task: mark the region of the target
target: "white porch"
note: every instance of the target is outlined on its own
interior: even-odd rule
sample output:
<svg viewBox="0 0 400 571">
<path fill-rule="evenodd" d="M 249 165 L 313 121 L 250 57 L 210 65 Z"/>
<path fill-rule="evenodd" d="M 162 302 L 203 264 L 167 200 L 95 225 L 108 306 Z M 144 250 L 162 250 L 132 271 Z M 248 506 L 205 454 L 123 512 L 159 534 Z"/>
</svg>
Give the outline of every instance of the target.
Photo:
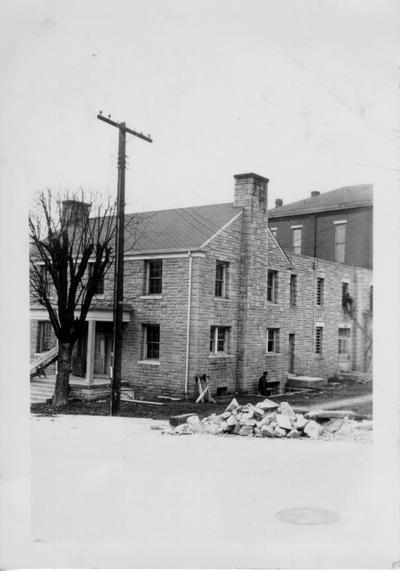
<svg viewBox="0 0 400 571">
<path fill-rule="evenodd" d="M 97 396 L 101 388 L 110 387 L 110 381 L 112 374 L 112 337 L 113 311 L 111 307 L 94 307 L 88 312 L 85 330 L 82 336 L 75 345 L 72 358 L 72 369 L 70 383 L 73 395 L 79 393 L 83 395 L 87 393 L 87 389 L 94 389 Z M 49 321 L 48 312 L 43 308 L 31 308 L 30 319 L 38 322 L 43 321 Z M 123 323 L 130 322 L 130 309 L 125 309 L 123 313 Z"/>
</svg>

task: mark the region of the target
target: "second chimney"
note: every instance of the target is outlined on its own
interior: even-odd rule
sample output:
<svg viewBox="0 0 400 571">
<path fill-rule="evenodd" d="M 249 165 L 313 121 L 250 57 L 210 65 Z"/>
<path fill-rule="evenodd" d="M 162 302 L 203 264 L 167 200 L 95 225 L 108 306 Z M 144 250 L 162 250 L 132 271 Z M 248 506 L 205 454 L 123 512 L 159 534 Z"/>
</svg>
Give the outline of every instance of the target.
<svg viewBox="0 0 400 571">
<path fill-rule="evenodd" d="M 90 203 L 86 203 L 80 200 L 70 199 L 62 201 L 62 217 L 63 223 L 69 226 L 73 224 L 78 224 L 78 223 L 86 225 L 88 221 L 91 204 Z"/>
<path fill-rule="evenodd" d="M 320 195 L 320 191 L 311 191 L 311 197 L 315 197 Z"/>
<path fill-rule="evenodd" d="M 283 200 L 281 199 L 276 199 L 275 202 L 275 208 L 282 207 L 283 205 Z"/>
</svg>

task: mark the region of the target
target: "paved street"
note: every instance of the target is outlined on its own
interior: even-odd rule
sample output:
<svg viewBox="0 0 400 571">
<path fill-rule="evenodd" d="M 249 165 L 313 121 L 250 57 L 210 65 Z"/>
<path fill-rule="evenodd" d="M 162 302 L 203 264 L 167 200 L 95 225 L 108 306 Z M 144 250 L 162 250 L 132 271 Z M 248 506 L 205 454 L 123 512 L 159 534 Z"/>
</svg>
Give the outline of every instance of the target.
<svg viewBox="0 0 400 571">
<path fill-rule="evenodd" d="M 170 436 L 151 429 L 152 421 L 140 419 L 79 416 L 39 417 L 32 416 L 31 542 L 22 551 L 17 539 L 8 544 L 7 552 L 17 566 L 119 567 L 391 567 L 393 557 L 387 547 L 392 541 L 391 535 L 381 536 L 388 516 L 382 499 L 372 445 L 304 440 L 278 440 L 236 437 L 190 436 Z M 277 511 L 306 507 L 333 510 L 339 517 L 338 521 L 324 525 L 297 525 L 280 521 L 276 516 Z M 11 509 L 10 498 L 18 492 L 18 481 L 2 486 L 2 497 L 7 496 L 3 518 Z M 25 498 L 19 491 L 20 510 Z"/>
</svg>

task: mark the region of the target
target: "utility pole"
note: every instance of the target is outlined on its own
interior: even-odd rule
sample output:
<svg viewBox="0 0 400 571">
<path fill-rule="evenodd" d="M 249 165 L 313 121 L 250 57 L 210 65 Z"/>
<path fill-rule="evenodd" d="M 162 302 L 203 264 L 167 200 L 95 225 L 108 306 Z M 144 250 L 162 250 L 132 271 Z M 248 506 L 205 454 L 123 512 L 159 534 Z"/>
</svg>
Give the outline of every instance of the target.
<svg viewBox="0 0 400 571">
<path fill-rule="evenodd" d="M 97 118 L 117 128 L 119 132 L 118 169 L 117 198 L 116 233 L 115 256 L 114 279 L 113 320 L 113 352 L 112 371 L 110 415 L 115 416 L 119 415 L 121 386 L 122 356 L 122 331 L 123 309 L 123 289 L 124 267 L 124 233 L 125 211 L 125 181 L 126 159 L 126 133 L 133 135 L 151 143 L 152 139 L 148 136 L 128 128 L 124 122 L 119 123 L 111 120 L 109 114 L 108 118 L 104 117 L 100 111 Z"/>
</svg>

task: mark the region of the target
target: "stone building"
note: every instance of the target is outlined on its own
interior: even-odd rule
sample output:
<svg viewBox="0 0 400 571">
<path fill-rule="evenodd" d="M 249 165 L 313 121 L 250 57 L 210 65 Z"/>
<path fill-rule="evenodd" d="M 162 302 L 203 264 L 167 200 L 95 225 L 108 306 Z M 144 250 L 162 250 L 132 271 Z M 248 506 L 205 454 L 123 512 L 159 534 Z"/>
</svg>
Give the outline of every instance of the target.
<svg viewBox="0 0 400 571">
<path fill-rule="evenodd" d="M 194 377 L 203 373 L 209 377 L 212 391 L 225 387 L 228 392 L 255 391 L 261 372 L 268 369 L 270 382 L 279 390 L 284 389 L 288 374 L 327 377 L 341 370 L 367 370 L 369 366 L 367 315 L 371 315 L 370 289 L 372 277 L 370 270 L 303 256 L 286 254 L 268 228 L 268 178 L 250 173 L 235 175 L 234 203 L 159 211 L 127 216 L 124 288 L 124 326 L 122 380 L 132 387 L 138 397 L 174 396 L 193 395 L 195 391 Z M 87 332 L 74 349 L 71 385 L 74 393 L 92 399 L 108 389 L 111 363 L 113 273 L 110 269 L 87 317 Z M 43 308 L 31 306 L 31 354 L 49 347 L 52 338 Z"/>
</svg>

